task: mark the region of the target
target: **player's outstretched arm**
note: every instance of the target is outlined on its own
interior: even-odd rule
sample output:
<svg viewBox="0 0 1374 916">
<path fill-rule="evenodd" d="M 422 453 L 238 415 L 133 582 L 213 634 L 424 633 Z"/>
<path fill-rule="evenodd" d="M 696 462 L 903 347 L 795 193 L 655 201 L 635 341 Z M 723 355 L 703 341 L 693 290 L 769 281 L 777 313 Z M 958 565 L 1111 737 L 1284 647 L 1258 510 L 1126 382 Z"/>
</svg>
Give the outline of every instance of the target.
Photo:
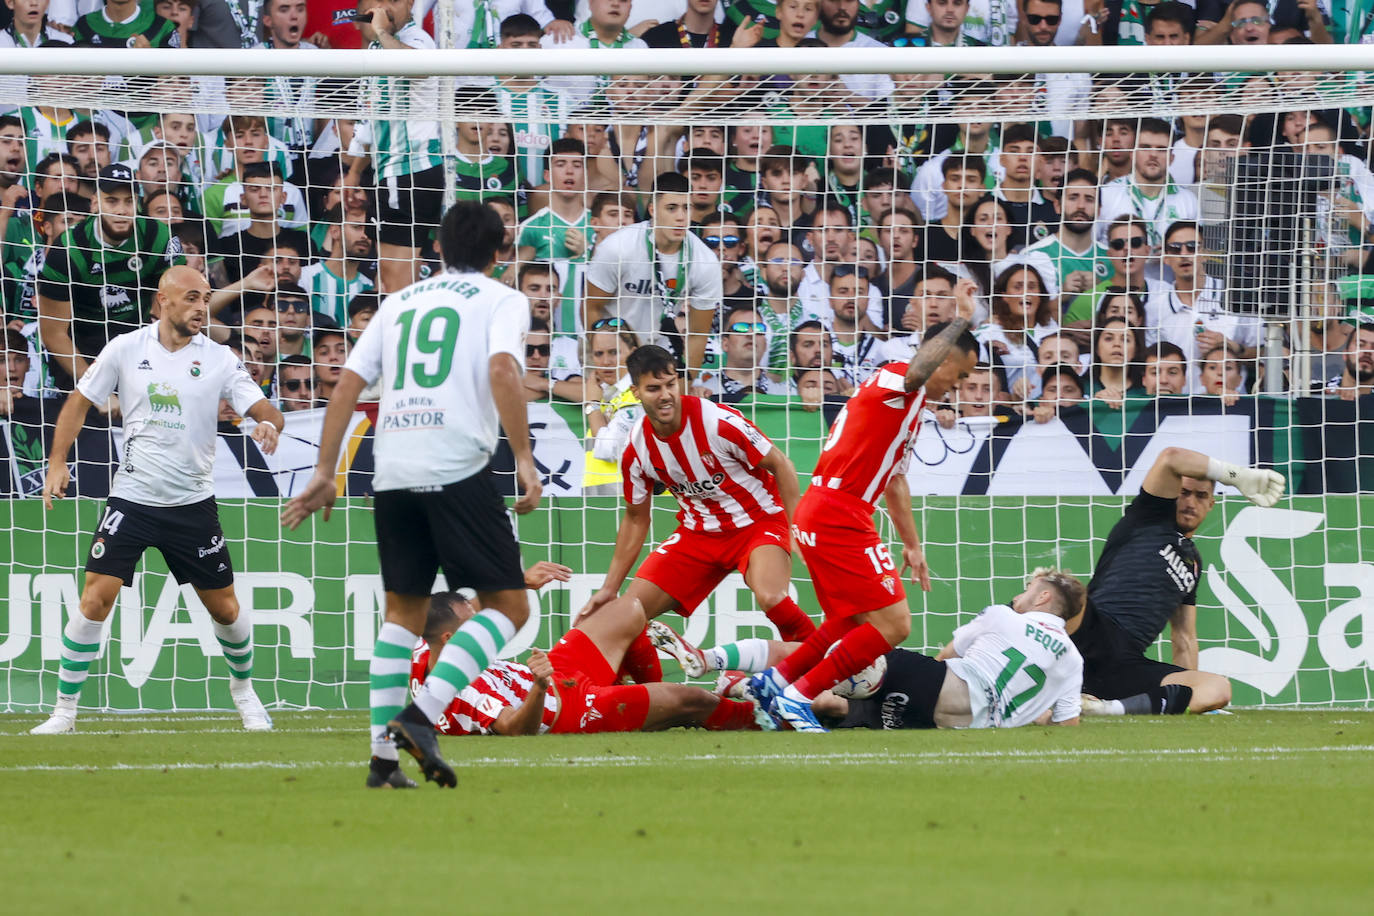
<svg viewBox="0 0 1374 916">
<path fill-rule="evenodd" d="M 533 686 L 519 707 L 507 707 L 500 712 L 492 724 L 492 731 L 498 735 L 509 736 L 537 735 L 541 724 L 547 690 L 552 686 L 553 668 L 545 652 L 534 648 L 527 663 L 534 677 Z"/>
<path fill-rule="evenodd" d="M 1175 499 L 1180 495 L 1182 477 L 1215 481 L 1238 488 L 1256 506 L 1269 507 L 1275 505 L 1284 492 L 1286 481 L 1282 475 L 1272 470 L 1243 467 L 1189 449 L 1170 447 L 1161 452 L 1148 473 L 1142 488 L 1152 495 L 1166 499 Z"/>
<path fill-rule="evenodd" d="M 623 583 L 643 547 L 650 526 L 651 516 L 651 502 L 647 500 L 638 504 L 629 504 L 618 528 L 613 556 L 602 585 L 592 596 L 582 610 L 579 616 L 584 617 L 616 598 Z"/>
<path fill-rule="evenodd" d="M 925 340 L 917 350 L 908 366 L 904 381 L 905 391 L 912 392 L 921 388 L 943 362 L 958 339 L 969 327 L 976 310 L 975 285 L 971 280 L 961 279 L 957 284 L 954 292 L 956 303 L 956 315 L 939 334 L 933 338 Z"/>
<path fill-rule="evenodd" d="M 542 488 L 540 477 L 534 463 L 528 425 L 527 407 L 523 391 L 523 374 L 516 358 L 508 353 L 497 353 L 489 359 L 489 383 L 502 428 L 506 434 L 515 460 L 517 481 L 521 490 L 513 506 L 513 511 L 518 514 L 528 513 L 538 506 Z"/>
<path fill-rule="evenodd" d="M 541 588 L 550 581 L 569 581 L 573 571 L 571 567 L 548 561 L 537 561 L 524 571 L 524 583 L 527 589 L 537 589 Z"/>
<path fill-rule="evenodd" d="M 323 509 L 325 522 L 329 519 L 337 494 L 336 474 L 341 444 L 359 397 L 366 385 L 365 379 L 346 367 L 341 373 L 328 403 L 320 435 L 320 446 L 315 471 L 310 481 L 302 491 L 288 503 L 281 516 L 282 524 L 292 530 L 317 510 Z"/>
<path fill-rule="evenodd" d="M 279 435 L 284 429 L 284 417 L 281 411 L 267 399 L 263 398 L 257 402 L 248 410 L 248 417 L 258 423 L 252 433 L 252 437 L 258 444 L 263 454 L 269 455 L 275 452 L 279 439 Z"/>
<path fill-rule="evenodd" d="M 902 565 L 898 575 L 904 575 L 910 568 L 913 582 L 918 583 L 923 591 L 929 592 L 931 588 L 930 576 L 913 513 L 908 481 L 904 475 L 896 474 L 887 485 L 884 496 L 888 514 L 902 542 Z"/>
<path fill-rule="evenodd" d="M 795 509 L 800 499 L 799 481 L 794 466 L 788 457 L 777 447 L 773 447 L 760 462 L 758 466 L 772 474 L 777 484 L 779 498 L 783 506 L 789 525 L 793 517 Z"/>
<path fill-rule="evenodd" d="M 52 509 L 52 500 L 63 498 L 70 481 L 70 474 L 67 464 L 69 452 L 92 406 L 92 402 L 75 389 L 69 396 L 57 420 L 46 472 L 43 493 L 45 508 Z"/>
</svg>

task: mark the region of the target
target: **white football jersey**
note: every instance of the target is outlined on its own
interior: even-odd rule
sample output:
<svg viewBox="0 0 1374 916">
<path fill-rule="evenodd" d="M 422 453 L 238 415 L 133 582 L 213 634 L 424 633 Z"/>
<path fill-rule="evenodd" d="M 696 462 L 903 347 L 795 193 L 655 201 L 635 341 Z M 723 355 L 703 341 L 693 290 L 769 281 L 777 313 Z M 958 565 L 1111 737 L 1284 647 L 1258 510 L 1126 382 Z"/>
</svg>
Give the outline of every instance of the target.
<svg viewBox="0 0 1374 916">
<path fill-rule="evenodd" d="M 1047 710 L 1052 709 L 1052 721 L 1059 722 L 1080 716 L 1083 660 L 1058 617 L 1040 612 L 1019 613 L 1006 605 L 992 605 L 953 634 L 952 647 L 959 657 L 948 660 L 948 667 L 968 684 L 973 716 L 970 727 L 1016 727 L 1032 723 Z"/>
<path fill-rule="evenodd" d="M 663 316 L 677 314 L 683 304 L 694 310 L 713 310 L 720 307 L 723 291 L 721 267 L 718 256 L 693 233 L 688 232 L 678 253 L 670 254 L 654 251 L 656 264 L 650 265 L 648 234 L 652 232 L 651 222 L 646 221 L 619 229 L 597 244 L 586 274 L 587 282 L 613 296 L 607 312 L 627 323 L 643 344 L 667 344 L 660 332 Z M 677 289 L 680 281 L 686 289 Z"/>
<path fill-rule="evenodd" d="M 77 390 L 94 404 L 103 404 L 112 393 L 118 393 L 123 419 L 124 453 L 109 495 L 143 505 L 167 507 L 192 504 L 213 496 L 213 473 L 220 399 L 225 397 L 242 417 L 265 396 L 233 351 L 199 333 L 178 351 L 170 352 L 160 343 L 156 323 L 111 339 L 76 385 Z"/>
<path fill-rule="evenodd" d="M 523 293 L 478 273 L 447 270 L 386 297 L 344 365 L 369 384 L 381 380 L 381 394 L 375 445 L 374 490 L 381 491 L 440 486 L 465 479 L 487 467 L 497 444 L 500 424 L 489 381 L 489 362 L 495 354 L 511 354 L 524 369 L 524 339 L 530 325 L 529 301 Z"/>
</svg>

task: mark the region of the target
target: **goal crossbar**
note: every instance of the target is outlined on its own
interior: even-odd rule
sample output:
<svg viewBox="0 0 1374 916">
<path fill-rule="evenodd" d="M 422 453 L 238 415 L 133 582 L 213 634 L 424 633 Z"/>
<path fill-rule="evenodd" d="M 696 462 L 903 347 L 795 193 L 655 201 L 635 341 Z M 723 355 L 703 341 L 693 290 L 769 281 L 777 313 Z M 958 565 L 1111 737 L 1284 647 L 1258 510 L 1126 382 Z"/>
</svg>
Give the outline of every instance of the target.
<svg viewBox="0 0 1374 916">
<path fill-rule="evenodd" d="M 1068 73 L 1163 73 L 1303 71 L 1309 72 L 1374 71 L 1374 45 L 1265 45 L 1204 48 L 1194 46 L 925 48 L 721 48 L 680 50 L 648 49 L 541 49 L 538 54 L 513 49 L 437 50 L 299 50 L 286 55 L 277 50 L 207 49 L 108 49 L 45 48 L 0 57 L 0 75 L 139 76 L 225 76 L 410 77 L 506 75 L 510 76 L 671 74 L 684 76 L 713 73 L 908 73 L 912 74 L 1061 72 Z"/>
</svg>

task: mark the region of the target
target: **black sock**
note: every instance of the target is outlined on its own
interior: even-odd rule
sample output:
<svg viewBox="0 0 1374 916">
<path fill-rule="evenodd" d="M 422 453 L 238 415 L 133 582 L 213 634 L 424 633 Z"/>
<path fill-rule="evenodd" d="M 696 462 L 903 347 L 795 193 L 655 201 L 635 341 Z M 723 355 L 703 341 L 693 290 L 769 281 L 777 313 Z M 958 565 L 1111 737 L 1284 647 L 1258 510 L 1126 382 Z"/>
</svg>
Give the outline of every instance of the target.
<svg viewBox="0 0 1374 916">
<path fill-rule="evenodd" d="M 1139 694 L 1121 699 L 1122 705 L 1127 715 L 1176 715 L 1186 713 L 1192 694 L 1191 687 L 1179 684 L 1168 684 L 1153 688 Z"/>
<path fill-rule="evenodd" d="M 398 766 L 398 761 L 394 760 L 388 760 L 373 756 L 370 761 L 370 766 L 373 771 L 383 776 L 388 776 L 392 772 L 396 770 Z"/>
</svg>

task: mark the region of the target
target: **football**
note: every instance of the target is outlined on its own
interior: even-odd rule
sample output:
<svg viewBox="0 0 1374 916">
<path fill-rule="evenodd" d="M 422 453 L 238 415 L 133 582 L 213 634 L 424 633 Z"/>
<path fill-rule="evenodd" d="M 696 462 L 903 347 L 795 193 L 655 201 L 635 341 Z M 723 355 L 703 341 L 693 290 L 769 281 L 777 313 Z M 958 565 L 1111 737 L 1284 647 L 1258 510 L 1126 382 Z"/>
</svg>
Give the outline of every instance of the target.
<svg viewBox="0 0 1374 916">
<path fill-rule="evenodd" d="M 839 682 L 832 690 L 835 695 L 847 699 L 865 699 L 871 697 L 881 686 L 887 671 L 887 663 L 884 656 L 879 656 L 873 664 L 852 676 Z M 840 643 L 836 642 L 827 651 L 827 656 Z"/>
</svg>

